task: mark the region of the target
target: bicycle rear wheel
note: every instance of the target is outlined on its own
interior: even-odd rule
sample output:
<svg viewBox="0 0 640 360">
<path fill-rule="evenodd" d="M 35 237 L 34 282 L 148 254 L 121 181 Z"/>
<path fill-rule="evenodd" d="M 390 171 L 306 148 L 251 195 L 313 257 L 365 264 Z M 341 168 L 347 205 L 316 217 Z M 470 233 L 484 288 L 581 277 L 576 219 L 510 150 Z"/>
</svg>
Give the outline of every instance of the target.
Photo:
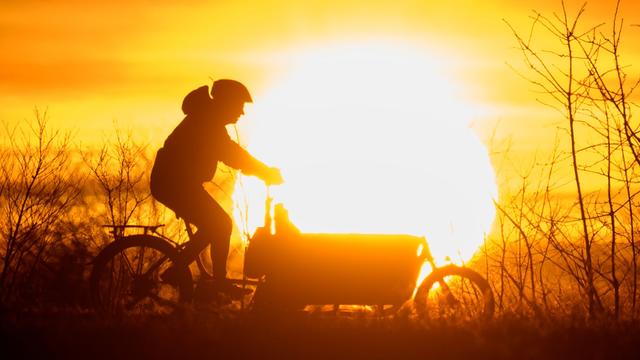
<svg viewBox="0 0 640 360">
<path fill-rule="evenodd" d="M 456 322 L 481 321 L 490 319 L 493 315 L 495 305 L 492 291 L 486 279 L 476 272 L 470 269 L 453 265 L 450 265 L 437 269 L 426 278 L 419 288 L 414 299 L 415 307 L 419 317 L 426 320 L 443 319 Z"/>
<path fill-rule="evenodd" d="M 163 272 L 171 266 L 177 258 L 178 254 L 177 250 L 166 241 L 160 238 L 148 235 L 134 235 L 120 238 L 109 245 L 99 253 L 95 260 L 90 279 L 90 286 L 92 301 L 97 310 L 111 314 L 172 313 L 182 304 L 191 300 L 193 292 L 192 276 L 188 268 L 179 269 L 175 281 L 167 282 L 160 279 Z"/>
</svg>

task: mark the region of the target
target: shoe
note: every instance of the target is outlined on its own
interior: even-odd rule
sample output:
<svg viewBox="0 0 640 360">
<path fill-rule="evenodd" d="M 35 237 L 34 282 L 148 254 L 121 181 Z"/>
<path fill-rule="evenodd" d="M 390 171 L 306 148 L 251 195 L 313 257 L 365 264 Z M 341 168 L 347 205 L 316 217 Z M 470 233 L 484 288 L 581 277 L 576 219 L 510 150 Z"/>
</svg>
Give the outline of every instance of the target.
<svg viewBox="0 0 640 360">
<path fill-rule="evenodd" d="M 216 293 L 225 295 L 235 300 L 239 300 L 252 292 L 252 290 L 235 285 L 227 279 L 223 280 L 213 280 L 210 284 L 212 291 Z"/>
<path fill-rule="evenodd" d="M 163 282 L 175 287 L 176 286 L 178 286 L 180 278 L 178 269 L 176 266 L 172 265 L 164 271 L 160 276 L 160 278 Z"/>
</svg>

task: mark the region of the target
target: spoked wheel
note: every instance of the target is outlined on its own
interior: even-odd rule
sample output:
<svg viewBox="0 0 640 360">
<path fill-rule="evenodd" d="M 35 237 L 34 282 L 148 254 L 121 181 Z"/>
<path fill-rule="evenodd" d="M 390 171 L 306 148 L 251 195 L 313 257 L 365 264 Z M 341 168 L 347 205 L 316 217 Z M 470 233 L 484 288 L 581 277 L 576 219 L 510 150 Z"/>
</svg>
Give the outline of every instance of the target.
<svg viewBox="0 0 640 360">
<path fill-rule="evenodd" d="M 118 239 L 109 245 L 99 253 L 95 260 L 90 280 L 91 295 L 94 305 L 98 311 L 111 314 L 134 314 L 171 313 L 178 309 L 181 304 L 191 300 L 193 292 L 192 276 L 188 268 L 179 269 L 171 279 L 162 280 L 161 276 L 174 262 L 178 254 L 175 248 L 163 239 L 147 235 L 133 235 Z"/>
<path fill-rule="evenodd" d="M 493 294 L 487 280 L 476 272 L 470 269 L 453 265 L 449 265 L 433 271 L 422 283 L 415 296 L 415 305 L 418 316 L 425 320 L 442 319 L 464 322 L 471 321 L 481 321 L 490 319 L 493 315 L 495 306 Z"/>
</svg>

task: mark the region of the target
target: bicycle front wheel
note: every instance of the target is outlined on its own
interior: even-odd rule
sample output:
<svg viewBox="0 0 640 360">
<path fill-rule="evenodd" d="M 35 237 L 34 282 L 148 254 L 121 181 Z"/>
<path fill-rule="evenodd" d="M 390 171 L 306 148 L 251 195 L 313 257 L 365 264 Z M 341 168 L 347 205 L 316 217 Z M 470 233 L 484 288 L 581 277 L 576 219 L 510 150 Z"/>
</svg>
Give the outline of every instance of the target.
<svg viewBox="0 0 640 360">
<path fill-rule="evenodd" d="M 111 314 L 129 314 L 170 313 L 175 311 L 181 304 L 191 300 L 193 292 L 193 286 L 191 273 L 188 268 L 178 269 L 173 281 L 164 281 L 160 276 L 174 263 L 178 256 L 177 250 L 166 241 L 160 238 L 148 235 L 134 235 L 120 238 L 110 244 L 99 253 L 95 260 L 90 279 L 90 286 L 92 301 L 97 310 Z"/>
<path fill-rule="evenodd" d="M 490 319 L 493 315 L 495 305 L 493 294 L 487 280 L 478 273 L 470 269 L 453 265 L 449 265 L 437 269 L 426 278 L 417 291 L 414 302 L 419 317 L 426 320 L 443 319 L 450 321 L 481 321 Z"/>
</svg>

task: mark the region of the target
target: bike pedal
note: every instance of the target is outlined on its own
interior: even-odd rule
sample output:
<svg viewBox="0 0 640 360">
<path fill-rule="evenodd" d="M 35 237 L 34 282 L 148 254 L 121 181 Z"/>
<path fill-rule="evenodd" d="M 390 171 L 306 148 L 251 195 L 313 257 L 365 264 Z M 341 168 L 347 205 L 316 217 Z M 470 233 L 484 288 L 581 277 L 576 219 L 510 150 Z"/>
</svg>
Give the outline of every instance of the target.
<svg viewBox="0 0 640 360">
<path fill-rule="evenodd" d="M 168 284 L 173 286 L 177 286 L 179 283 L 179 276 L 180 276 L 178 268 L 174 266 L 172 266 L 168 268 L 160 275 L 160 279 L 164 282 Z"/>
<path fill-rule="evenodd" d="M 245 288 L 240 287 L 233 284 L 227 281 L 220 282 L 222 281 L 208 280 L 209 279 L 199 281 L 196 290 L 204 294 L 208 297 L 212 298 L 216 297 L 224 297 L 228 298 L 232 300 L 241 300 L 245 296 L 252 293 L 252 290 Z"/>
</svg>

